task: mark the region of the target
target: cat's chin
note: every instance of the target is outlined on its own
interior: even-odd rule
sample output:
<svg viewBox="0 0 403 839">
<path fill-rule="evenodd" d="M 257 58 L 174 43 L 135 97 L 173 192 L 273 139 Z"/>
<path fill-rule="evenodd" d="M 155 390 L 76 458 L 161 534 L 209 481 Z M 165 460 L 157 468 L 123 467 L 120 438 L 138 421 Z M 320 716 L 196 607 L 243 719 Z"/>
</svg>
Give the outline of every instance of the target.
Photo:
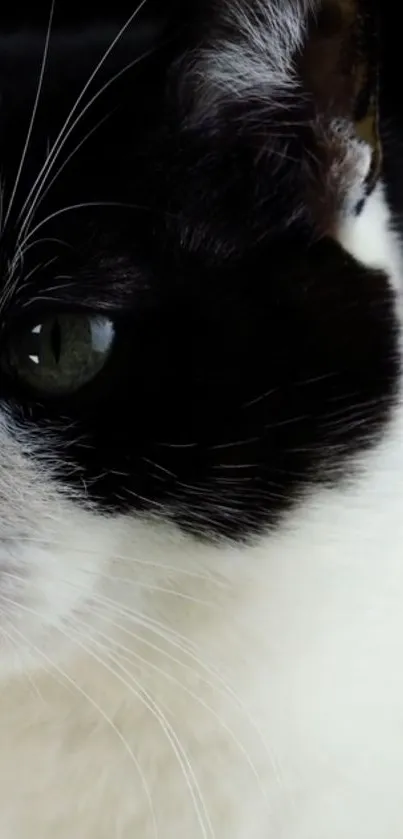
<svg viewBox="0 0 403 839">
<path fill-rule="evenodd" d="M 2 744 L 20 758 L 19 782 L 24 793 L 31 788 L 34 757 L 45 755 L 41 783 L 51 807 L 52 761 L 57 749 L 63 749 L 63 766 L 85 770 L 97 760 L 117 760 L 117 774 L 102 776 L 86 790 L 88 825 L 111 792 L 130 809 L 134 798 L 146 826 L 143 835 L 152 836 L 143 786 L 132 779 L 132 754 L 147 755 L 141 768 L 147 783 L 155 784 L 152 801 L 168 835 L 184 839 L 199 832 L 194 806 L 174 745 L 190 755 L 202 778 L 205 801 L 217 835 L 240 838 L 265 836 L 267 821 L 280 839 L 324 839 L 344 838 L 342 812 L 357 838 L 385 836 L 399 839 L 395 827 L 400 798 L 396 789 L 403 767 L 399 738 L 403 689 L 401 673 L 403 578 L 400 559 L 403 534 L 401 495 L 403 468 L 403 407 L 398 405 L 381 442 L 358 459 L 356 477 L 340 481 L 339 488 L 311 490 L 281 525 L 247 545 L 224 543 L 212 545 L 182 534 L 177 528 L 128 516 L 106 517 L 65 506 L 65 523 L 59 528 L 59 547 L 37 555 L 31 545 L 25 559 L 37 570 L 24 596 L 37 585 L 43 599 L 19 614 L 21 636 L 32 643 L 20 669 L 0 671 L 0 711 Z M 82 794 L 78 779 L 63 788 L 69 802 Z M 212 755 L 228 784 L 211 782 Z M 40 617 L 50 631 L 40 639 Z M 98 836 L 96 825 L 87 836 Z"/>
</svg>

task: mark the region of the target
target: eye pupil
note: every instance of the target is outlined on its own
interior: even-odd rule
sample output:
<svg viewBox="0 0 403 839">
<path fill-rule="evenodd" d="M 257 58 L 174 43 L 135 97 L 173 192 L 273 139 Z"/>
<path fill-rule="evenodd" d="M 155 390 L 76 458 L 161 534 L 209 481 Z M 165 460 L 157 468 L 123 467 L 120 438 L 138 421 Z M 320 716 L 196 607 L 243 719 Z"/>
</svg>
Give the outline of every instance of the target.
<svg viewBox="0 0 403 839">
<path fill-rule="evenodd" d="M 61 353 L 62 340 L 61 331 L 59 320 L 55 317 L 51 331 L 50 338 L 51 346 L 54 357 L 57 365 L 59 364 Z"/>
</svg>

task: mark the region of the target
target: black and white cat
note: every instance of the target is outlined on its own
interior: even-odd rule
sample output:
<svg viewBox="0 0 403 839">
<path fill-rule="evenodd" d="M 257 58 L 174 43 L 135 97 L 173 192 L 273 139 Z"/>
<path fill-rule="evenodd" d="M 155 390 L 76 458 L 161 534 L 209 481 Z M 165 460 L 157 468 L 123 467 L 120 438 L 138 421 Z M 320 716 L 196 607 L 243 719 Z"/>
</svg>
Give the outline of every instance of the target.
<svg viewBox="0 0 403 839">
<path fill-rule="evenodd" d="M 114 4 L 104 13 L 83 3 L 55 1 L 51 9 L 17 1 L 0 12 L 1 329 L 0 492 L 0 839 L 401 839 L 403 755 L 403 549 L 402 254 L 400 240 L 399 113 L 392 113 L 398 64 L 392 6 L 378 19 L 377 3 L 309 0 L 211 0 Z"/>
</svg>

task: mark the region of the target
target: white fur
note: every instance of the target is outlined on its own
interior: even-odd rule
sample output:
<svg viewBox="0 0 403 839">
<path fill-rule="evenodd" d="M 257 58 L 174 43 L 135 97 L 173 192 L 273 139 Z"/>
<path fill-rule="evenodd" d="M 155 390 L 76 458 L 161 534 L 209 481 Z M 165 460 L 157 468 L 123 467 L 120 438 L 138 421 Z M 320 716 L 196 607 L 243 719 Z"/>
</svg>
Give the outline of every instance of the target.
<svg viewBox="0 0 403 839">
<path fill-rule="evenodd" d="M 402 281 L 402 252 L 401 243 L 392 223 L 391 217 L 386 203 L 384 187 L 380 182 L 366 202 L 363 212 L 357 216 L 345 215 L 340 220 L 337 233 L 340 243 L 361 262 L 367 266 L 387 272 L 392 283 L 397 292 L 401 291 Z"/>
</svg>

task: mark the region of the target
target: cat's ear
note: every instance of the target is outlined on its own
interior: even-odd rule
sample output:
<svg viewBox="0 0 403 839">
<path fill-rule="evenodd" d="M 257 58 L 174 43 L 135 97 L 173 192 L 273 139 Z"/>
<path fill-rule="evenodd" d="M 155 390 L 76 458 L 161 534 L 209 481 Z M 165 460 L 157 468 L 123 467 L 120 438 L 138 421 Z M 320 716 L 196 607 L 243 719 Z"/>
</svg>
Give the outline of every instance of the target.
<svg viewBox="0 0 403 839">
<path fill-rule="evenodd" d="M 378 129 L 378 106 L 379 26 L 376 6 L 379 0 L 211 0 L 212 13 L 201 42 L 191 53 L 182 76 L 188 94 L 185 98 L 188 107 L 187 124 L 198 123 L 214 137 L 226 131 L 226 144 L 243 132 L 256 150 L 261 143 L 263 161 L 270 155 L 277 166 L 282 157 L 290 170 L 292 158 L 296 161 L 297 171 L 289 175 L 306 195 L 300 195 L 301 202 L 310 207 L 314 222 L 328 233 L 338 213 L 348 214 L 360 205 L 377 180 L 381 164 L 381 148 Z"/>
<path fill-rule="evenodd" d="M 329 184 L 332 188 L 346 191 L 346 182 L 342 179 L 350 180 L 351 202 L 363 200 L 375 184 L 381 169 L 382 153 L 379 131 L 379 60 L 380 34 L 376 0 L 323 0 L 308 18 L 305 39 L 298 61 L 304 89 L 308 90 L 313 97 L 317 114 L 323 133 L 323 141 L 327 144 L 328 176 L 335 181 Z"/>
<path fill-rule="evenodd" d="M 234 250 L 241 242 L 252 244 L 270 235 L 274 240 L 283 230 L 303 225 L 309 236 L 338 238 L 342 224 L 357 212 L 376 183 L 382 166 L 378 126 L 378 76 L 380 35 L 376 10 L 378 0 L 204 0 L 202 8 L 210 11 L 196 28 L 195 41 L 180 61 L 173 87 L 175 100 L 170 109 L 179 128 L 172 130 L 171 150 L 176 172 L 181 172 L 181 197 L 175 212 L 185 204 L 190 229 L 204 230 L 206 241 L 211 241 L 213 224 Z"/>
</svg>

